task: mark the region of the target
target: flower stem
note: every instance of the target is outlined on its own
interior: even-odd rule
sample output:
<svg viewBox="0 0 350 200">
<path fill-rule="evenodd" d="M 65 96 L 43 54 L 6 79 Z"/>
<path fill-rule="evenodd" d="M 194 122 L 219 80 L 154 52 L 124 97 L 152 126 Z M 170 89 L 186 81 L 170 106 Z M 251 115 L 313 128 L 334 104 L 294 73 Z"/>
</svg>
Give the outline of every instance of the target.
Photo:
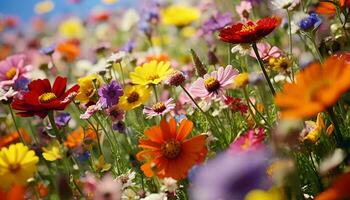
<svg viewBox="0 0 350 200">
<path fill-rule="evenodd" d="M 155 96 L 156 103 L 159 102 L 158 96 L 157 93 L 156 85 L 152 84 L 152 86 Z"/>
<path fill-rule="evenodd" d="M 343 144 L 343 139 L 340 128 L 338 121 L 335 114 L 333 110 L 333 108 L 328 108 L 327 110 L 331 120 L 333 124 L 335 129 L 335 133 L 334 135 L 338 146 L 342 146 Z"/>
<path fill-rule="evenodd" d="M 252 46 L 256 56 L 259 64 L 262 70 L 269 87 L 271 92 L 273 95 L 274 96 L 275 96 L 275 92 L 276 93 L 270 80 L 267 73 L 261 58 L 259 54 L 258 49 L 256 43 L 253 43 Z"/>
<path fill-rule="evenodd" d="M 123 84 L 125 87 L 125 78 L 124 77 L 123 70 L 121 62 L 118 63 L 120 68 L 120 72 L 122 79 Z"/>
<path fill-rule="evenodd" d="M 288 17 L 288 21 L 289 37 L 289 58 L 292 63 L 291 70 L 291 75 L 293 82 L 294 80 L 294 76 L 293 65 L 294 61 L 293 56 L 293 40 L 292 36 L 291 19 L 291 14 L 288 9 L 286 9 Z"/>
<path fill-rule="evenodd" d="M 63 137 L 62 137 L 56 124 L 54 119 L 54 115 L 53 111 L 49 111 L 48 116 L 50 123 L 52 128 L 55 133 L 56 136 L 60 142 L 61 144 L 63 141 Z"/>
<path fill-rule="evenodd" d="M 24 144 L 27 145 L 25 140 L 24 139 L 24 138 L 18 127 L 17 122 L 16 122 L 14 114 L 12 108 L 10 104 L 8 104 L 8 105 L 12 119 L 17 132 L 19 136 L 20 141 Z"/>
<path fill-rule="evenodd" d="M 185 88 L 185 86 L 184 88 L 181 84 L 180 86 L 184 91 L 187 95 L 192 101 L 199 110 L 205 115 L 205 113 L 200 107 L 191 95 Z"/>
</svg>

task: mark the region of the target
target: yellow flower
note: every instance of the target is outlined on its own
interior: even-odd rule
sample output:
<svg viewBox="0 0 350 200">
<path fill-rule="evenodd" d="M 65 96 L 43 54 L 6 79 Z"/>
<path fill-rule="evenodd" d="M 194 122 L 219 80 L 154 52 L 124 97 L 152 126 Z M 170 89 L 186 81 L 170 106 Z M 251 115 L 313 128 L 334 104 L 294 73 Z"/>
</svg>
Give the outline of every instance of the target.
<svg viewBox="0 0 350 200">
<path fill-rule="evenodd" d="M 11 185 L 15 184 L 26 185 L 27 180 L 33 176 L 36 170 L 36 165 L 40 159 L 36 156 L 34 151 L 29 149 L 21 143 L 17 143 L 9 146 L 9 148 L 3 147 L 0 151 L 0 178 L 1 182 L 0 186 L 7 190 Z"/>
<path fill-rule="evenodd" d="M 285 71 L 291 67 L 291 64 L 290 60 L 286 57 L 280 57 L 278 58 L 270 58 L 269 61 L 269 66 L 274 70 L 280 72 Z"/>
<path fill-rule="evenodd" d="M 249 74 L 247 73 L 242 73 L 238 75 L 237 75 L 234 80 L 233 86 L 237 88 L 246 86 L 249 82 Z"/>
<path fill-rule="evenodd" d="M 126 110 L 130 110 L 135 108 L 146 102 L 149 98 L 151 93 L 150 89 L 145 86 L 141 85 L 137 85 L 133 86 L 127 85 L 124 89 L 124 95 L 120 97 L 118 106 L 122 109 Z"/>
<path fill-rule="evenodd" d="M 62 154 L 60 144 L 57 140 L 53 142 L 48 148 L 44 147 L 41 149 L 45 152 L 41 153 L 45 160 L 50 161 L 54 161 L 60 159 L 62 159 Z"/>
<path fill-rule="evenodd" d="M 51 12 L 54 8 L 54 2 L 50 0 L 43 0 L 45 1 L 41 1 L 35 4 L 34 10 L 36 14 L 43 14 Z"/>
<path fill-rule="evenodd" d="M 96 89 L 97 88 L 101 85 L 102 80 L 101 79 L 98 75 L 94 74 L 78 79 L 78 84 L 80 87 L 78 94 L 76 98 L 78 100 L 82 103 L 86 103 L 90 101 L 93 98 L 97 91 L 95 88 L 96 85 Z M 95 86 L 94 87 L 94 83 L 95 81 Z"/>
<path fill-rule="evenodd" d="M 189 7 L 181 5 L 173 5 L 164 9 L 161 13 L 162 19 L 164 24 L 169 25 L 181 26 L 185 26 L 189 24 L 198 19 L 199 19 L 200 15 L 200 11 L 196 8 Z"/>
<path fill-rule="evenodd" d="M 282 189 L 274 187 L 272 189 L 271 187 L 268 191 L 260 190 L 253 190 L 248 193 L 245 197 L 245 200 L 284 200 L 286 199 Z"/>
<path fill-rule="evenodd" d="M 118 2 L 118 0 L 102 0 L 102 4 L 103 3 L 107 5 L 111 5 L 114 4 Z"/>
<path fill-rule="evenodd" d="M 97 171 L 102 172 L 106 172 L 110 170 L 112 166 L 110 163 L 106 163 L 104 157 L 102 155 L 97 159 L 99 160 L 95 162 L 95 166 L 97 170 Z"/>
<path fill-rule="evenodd" d="M 131 79 L 133 84 L 141 85 L 158 84 L 163 80 L 165 80 L 173 71 L 172 67 L 171 69 L 170 67 L 170 63 L 168 62 L 158 62 L 154 60 L 153 61 L 146 63 L 141 66 L 136 67 L 134 72 L 130 72 L 129 75 Z"/>
<path fill-rule="evenodd" d="M 194 37 L 195 33 L 196 35 L 196 30 L 195 28 L 191 26 L 186 26 L 188 27 L 185 27 L 182 29 L 180 34 L 185 38 L 190 38 Z"/>
<path fill-rule="evenodd" d="M 81 38 L 85 35 L 84 34 L 85 31 L 81 21 L 79 18 L 69 18 L 60 24 L 58 29 L 61 36 L 62 36 L 69 39 L 76 38 L 80 39 Z"/>
<path fill-rule="evenodd" d="M 316 143 L 320 137 L 322 132 L 325 128 L 324 119 L 321 113 L 318 113 L 317 117 L 316 122 L 312 121 L 307 121 L 305 122 L 306 126 L 305 131 L 306 129 L 307 134 L 305 138 L 304 139 L 309 141 L 313 143 Z M 333 124 L 331 124 L 326 130 L 327 135 L 333 134 L 332 133 L 334 129 Z"/>
</svg>

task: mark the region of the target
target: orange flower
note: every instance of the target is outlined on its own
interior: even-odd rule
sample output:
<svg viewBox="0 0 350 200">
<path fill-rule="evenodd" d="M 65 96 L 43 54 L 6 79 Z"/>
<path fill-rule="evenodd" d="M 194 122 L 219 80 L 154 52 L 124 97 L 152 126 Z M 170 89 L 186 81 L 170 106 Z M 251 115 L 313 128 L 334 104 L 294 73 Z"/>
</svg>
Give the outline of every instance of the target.
<svg viewBox="0 0 350 200">
<path fill-rule="evenodd" d="M 326 190 L 318 195 L 319 196 L 316 196 L 315 200 L 334 200 L 349 199 L 350 197 L 350 192 L 349 188 L 350 180 L 350 173 L 347 173 L 343 174 L 334 181 L 331 187 Z"/>
<path fill-rule="evenodd" d="M 0 200 L 24 200 L 25 191 L 25 187 L 20 185 L 13 185 L 9 191 L 2 191 L 0 188 Z"/>
<path fill-rule="evenodd" d="M 81 127 L 80 127 L 74 131 L 69 135 L 64 143 L 68 148 L 75 148 L 79 146 L 83 143 L 85 139 L 89 139 L 94 140 L 96 139 L 96 133 L 93 129 L 89 128 L 85 129 L 85 130 Z"/>
<path fill-rule="evenodd" d="M 17 131 L 16 131 L 7 135 L 0 137 L 0 148 L 4 147 L 8 147 L 10 144 L 20 142 L 19 135 Z M 19 127 L 19 131 L 22 135 L 25 141 L 28 143 L 32 140 L 31 139 L 28 134 L 24 129 L 20 128 Z"/>
<path fill-rule="evenodd" d="M 177 127 L 175 119 L 171 118 L 168 123 L 164 118 L 160 123 L 160 126 L 155 126 L 151 127 L 145 131 L 145 135 L 149 138 L 145 139 L 140 139 L 139 143 L 139 147 L 144 149 L 136 155 L 139 161 L 146 161 L 146 163 L 141 166 L 141 170 L 145 173 L 146 176 L 151 177 L 155 175 L 160 178 L 171 177 L 178 180 L 186 178 L 188 170 L 194 165 L 202 162 L 206 156 L 207 150 L 205 145 L 206 141 L 206 136 L 200 135 L 187 139 L 186 138 L 193 128 L 193 123 L 186 119 L 182 120 L 178 128 Z"/>
<path fill-rule="evenodd" d="M 65 42 L 61 43 L 57 46 L 57 50 L 63 55 L 64 59 L 66 59 L 68 61 L 73 61 L 79 56 L 80 52 L 80 50 L 77 45 L 73 42 Z"/>
<path fill-rule="evenodd" d="M 163 53 L 159 55 L 150 55 L 146 57 L 146 63 L 150 62 L 154 60 L 156 60 L 158 63 L 163 61 L 164 62 L 168 62 L 169 60 L 169 55 L 167 53 Z"/>
<path fill-rule="evenodd" d="M 336 7 L 335 3 L 329 2 L 320 2 L 316 9 L 316 12 L 322 14 L 335 14 L 336 12 Z M 345 7 L 350 7 L 350 0 L 339 0 L 339 4 L 341 9 L 343 9 Z"/>
<path fill-rule="evenodd" d="M 335 104 L 342 94 L 346 92 L 350 87 L 350 64 L 346 62 L 345 58 L 341 56 L 332 56 L 325 61 L 323 65 L 316 63 L 310 65 L 296 75 L 296 83 L 286 83 L 284 86 L 283 91 L 277 94 L 275 98 L 276 103 L 281 109 L 281 118 L 292 118 L 296 119 L 312 117 L 318 113 L 323 111 Z"/>
<path fill-rule="evenodd" d="M 42 198 L 47 197 L 49 193 L 49 189 L 47 185 L 46 186 L 43 182 L 39 182 L 36 187 L 36 189 L 41 199 Z"/>
</svg>

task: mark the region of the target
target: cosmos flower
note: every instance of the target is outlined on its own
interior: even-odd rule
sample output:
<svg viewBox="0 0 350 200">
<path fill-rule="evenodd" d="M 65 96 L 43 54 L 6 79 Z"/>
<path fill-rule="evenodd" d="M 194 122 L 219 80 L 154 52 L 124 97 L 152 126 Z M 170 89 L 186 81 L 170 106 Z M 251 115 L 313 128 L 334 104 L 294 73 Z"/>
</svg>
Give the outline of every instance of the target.
<svg viewBox="0 0 350 200">
<path fill-rule="evenodd" d="M 255 129 L 251 129 L 242 135 L 236 140 L 231 144 L 228 151 L 231 153 L 238 153 L 244 151 L 255 150 L 260 148 L 263 147 L 263 141 L 265 138 L 264 128 L 257 128 Z"/>
<path fill-rule="evenodd" d="M 196 20 L 200 18 L 200 12 L 197 8 L 189 7 L 182 5 L 172 5 L 168 7 L 161 11 L 161 15 L 163 23 L 167 25 L 184 26 L 185 26 L 191 23 Z"/>
<path fill-rule="evenodd" d="M 257 46 L 260 57 L 263 61 L 269 61 L 270 58 L 279 58 L 282 54 L 283 56 L 283 51 L 277 47 L 276 46 L 272 46 L 268 43 L 257 43 Z M 256 59 L 256 54 L 255 54 L 253 49 L 251 49 L 250 54 L 250 56 Z"/>
<path fill-rule="evenodd" d="M 146 102 L 149 98 L 151 93 L 151 90 L 145 86 L 141 85 L 132 86 L 128 85 L 124 87 L 124 94 L 120 98 L 118 105 L 120 108 L 127 111 L 135 108 L 141 105 Z"/>
<path fill-rule="evenodd" d="M 71 149 L 76 148 L 82 145 L 84 141 L 84 140 L 88 139 L 91 140 L 95 140 L 97 136 L 95 135 L 97 134 L 92 128 L 88 128 L 84 129 L 83 127 L 79 127 L 79 128 L 75 130 L 67 136 L 67 138 L 65 142 L 64 141 L 64 145 Z"/>
<path fill-rule="evenodd" d="M 114 80 L 111 83 L 104 85 L 99 88 L 98 93 L 100 97 L 100 101 L 103 107 L 110 107 L 118 103 L 119 101 L 120 96 L 124 95 L 123 94 L 123 90 L 121 86 Z"/>
<path fill-rule="evenodd" d="M 48 79 L 40 79 L 32 81 L 28 86 L 29 90 L 28 92 L 25 92 L 21 98 L 15 97 L 12 103 L 12 109 L 22 111 L 16 114 L 23 117 L 28 117 L 36 115 L 42 118 L 46 117 L 49 111 L 54 110 L 64 110 L 72 100 L 71 98 L 66 99 L 71 95 L 79 90 L 79 86 L 75 85 L 66 91 L 67 78 L 65 78 L 58 76 L 55 81 L 52 87 Z"/>
<path fill-rule="evenodd" d="M 221 67 L 216 71 L 211 72 L 210 74 L 206 74 L 205 73 L 204 78 L 198 78 L 192 85 L 190 89 L 190 93 L 196 97 L 198 97 L 206 99 L 213 99 L 222 98 L 224 94 L 225 89 L 229 88 L 230 87 L 235 76 L 239 74 L 238 70 L 234 69 L 233 69 L 231 65 L 229 65 L 225 68 Z"/>
<path fill-rule="evenodd" d="M 233 44 L 249 44 L 258 42 L 258 41 L 272 32 L 276 27 L 280 25 L 281 19 L 278 17 L 267 17 L 255 22 L 249 21 L 243 24 L 243 23 L 234 24 L 225 28 L 220 31 L 219 35 L 219 39 L 225 42 Z"/>
<path fill-rule="evenodd" d="M 252 10 L 252 3 L 248 1 L 244 0 L 240 2 L 240 4 L 236 6 L 236 11 L 239 15 L 242 20 L 246 20 L 249 19 L 249 15 Z"/>
<path fill-rule="evenodd" d="M 16 80 L 25 75 L 32 67 L 32 66 L 28 64 L 26 55 L 21 54 L 17 54 L 8 57 L 4 60 L 0 61 L 0 88 L 8 87 L 14 84 Z"/>
<path fill-rule="evenodd" d="M 170 62 L 158 62 L 154 59 L 153 61 L 146 63 L 141 66 L 136 67 L 134 72 L 130 72 L 129 76 L 130 76 L 131 79 L 133 84 L 142 85 L 147 85 L 152 84 L 156 85 L 167 78 L 169 74 L 170 74 L 174 71 L 173 70 L 170 66 Z"/>
<path fill-rule="evenodd" d="M 186 178 L 189 169 L 194 165 L 200 163 L 204 160 L 207 150 L 205 145 L 206 141 L 206 135 L 198 135 L 191 138 L 187 138 L 193 127 L 193 123 L 187 119 L 183 119 L 178 128 L 174 118 L 170 118 L 168 122 L 164 119 L 161 121 L 159 126 L 153 126 L 145 131 L 146 138 L 139 140 L 139 147 L 144 149 L 137 154 L 137 159 L 140 161 L 146 161 L 146 163 L 141 166 L 141 169 L 147 177 L 151 177 L 155 175 L 161 178 L 170 177 L 178 180 Z"/>
<path fill-rule="evenodd" d="M 151 118 L 155 116 L 163 116 L 167 113 L 174 109 L 175 108 L 175 104 L 171 102 L 174 100 L 171 98 L 164 102 L 159 102 L 155 103 L 152 107 L 149 107 L 145 106 L 143 112 L 145 115 L 146 113 L 146 118 Z"/>
</svg>

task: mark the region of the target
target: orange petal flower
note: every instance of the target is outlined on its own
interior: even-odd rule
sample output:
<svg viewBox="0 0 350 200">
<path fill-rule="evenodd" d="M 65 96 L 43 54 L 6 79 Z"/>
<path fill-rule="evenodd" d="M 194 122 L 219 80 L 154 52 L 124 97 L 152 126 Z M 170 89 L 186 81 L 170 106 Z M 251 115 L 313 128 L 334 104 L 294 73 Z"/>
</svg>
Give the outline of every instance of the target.
<svg viewBox="0 0 350 200">
<path fill-rule="evenodd" d="M 65 42 L 61 43 L 57 46 L 57 50 L 60 52 L 67 61 L 73 61 L 79 56 L 80 52 L 80 50 L 77 45 L 72 42 L 68 41 L 70 42 Z"/>
<path fill-rule="evenodd" d="M 8 147 L 10 144 L 20 142 L 19 135 L 17 131 L 16 131 L 7 135 L 0 137 L 0 148 L 4 147 Z M 32 140 L 31 139 L 27 132 L 24 129 L 20 128 L 19 127 L 19 131 L 22 135 L 24 140 L 28 143 Z"/>
<path fill-rule="evenodd" d="M 320 2 L 316 9 L 316 12 L 322 14 L 335 14 L 336 12 L 336 5 L 334 3 L 330 2 Z M 339 4 L 341 9 L 343 9 L 345 7 L 350 7 L 350 0 L 339 0 Z"/>
<path fill-rule="evenodd" d="M 75 148 L 79 146 L 83 143 L 85 139 L 90 139 L 95 140 L 96 138 L 96 133 L 93 129 L 89 128 L 84 130 L 82 127 L 80 127 L 74 131 L 69 135 L 68 135 L 66 140 L 63 144 L 69 148 Z"/>
<path fill-rule="evenodd" d="M 315 200 L 335 200 L 346 199 L 350 198 L 350 192 L 349 188 L 350 180 L 350 173 L 347 173 L 343 174 L 334 181 L 331 187 L 326 190 L 318 195 L 319 196 L 316 196 Z"/>
<path fill-rule="evenodd" d="M 295 83 L 286 83 L 284 86 L 283 91 L 277 94 L 275 98 L 276 103 L 281 109 L 281 118 L 289 118 L 300 119 L 312 117 L 318 113 L 323 111 L 335 104 L 340 97 L 350 88 L 350 65 L 346 60 L 345 56 L 332 56 L 325 61 L 323 65 L 316 63 L 312 64 L 302 71 L 297 74 Z"/>
<path fill-rule="evenodd" d="M 160 126 L 155 126 L 151 127 L 144 132 L 148 139 L 140 139 L 139 143 L 139 147 L 144 149 L 137 154 L 137 159 L 140 161 L 146 161 L 146 163 L 141 166 L 141 170 L 145 173 L 146 176 L 151 177 L 155 175 L 160 178 L 171 177 L 177 180 L 180 180 L 187 177 L 188 170 L 194 165 L 203 162 L 204 159 L 207 153 L 207 149 L 205 145 L 206 141 L 206 136 L 202 135 L 198 135 L 188 139 L 187 138 L 193 127 L 193 123 L 186 119 L 182 120 L 178 128 L 175 119 L 171 118 L 168 123 L 164 118 L 160 123 Z"/>
<path fill-rule="evenodd" d="M 2 191 L 0 188 L 0 200 L 24 200 L 25 192 L 26 187 L 19 185 L 13 185 L 9 191 Z"/>
</svg>

